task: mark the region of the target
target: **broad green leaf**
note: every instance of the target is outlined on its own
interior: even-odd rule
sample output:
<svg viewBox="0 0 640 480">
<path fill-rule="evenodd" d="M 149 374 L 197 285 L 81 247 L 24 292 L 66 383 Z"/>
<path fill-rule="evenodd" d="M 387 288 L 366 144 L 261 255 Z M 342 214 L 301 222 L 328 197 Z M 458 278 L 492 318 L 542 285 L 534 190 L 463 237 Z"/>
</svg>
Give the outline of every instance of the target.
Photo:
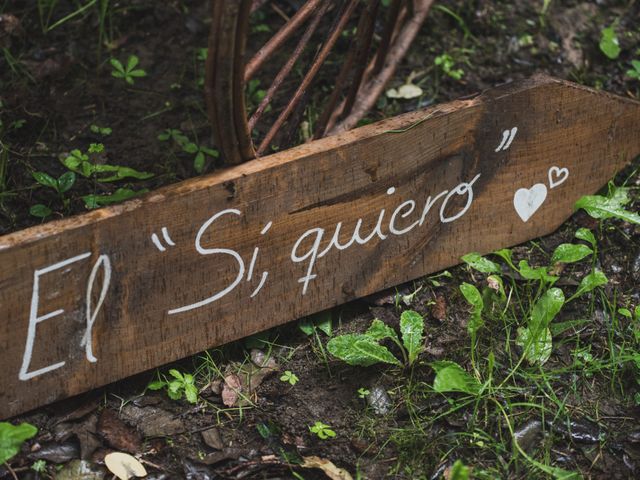
<svg viewBox="0 0 640 480">
<path fill-rule="evenodd" d="M 64 193 L 68 191 L 74 184 L 76 180 L 76 174 L 72 171 L 68 171 L 70 172 L 66 172 L 59 177 L 57 181 L 57 189 L 60 193 Z"/>
<path fill-rule="evenodd" d="M 368 339 L 366 340 L 360 340 L 355 342 L 354 349 L 364 357 L 369 358 L 375 363 L 379 363 L 379 362 L 401 366 L 402 364 L 387 348 L 371 341 Z"/>
<path fill-rule="evenodd" d="M 577 201 L 575 205 L 576 209 L 584 209 L 588 214 L 594 218 L 599 219 L 617 218 L 635 224 L 640 224 L 640 215 L 626 210 L 622 207 L 626 203 L 624 200 L 625 190 L 621 189 L 616 189 L 616 196 L 608 197 L 597 195 L 584 196 Z"/>
<path fill-rule="evenodd" d="M 552 349 L 552 337 L 549 328 L 545 328 L 534 334 L 530 328 L 519 327 L 517 333 L 516 344 L 522 348 L 525 359 L 532 365 L 536 364 L 541 365 L 547 362 L 550 357 Z"/>
<path fill-rule="evenodd" d="M 79 173 L 78 170 L 83 162 L 88 161 L 88 156 L 77 149 L 75 149 L 70 152 L 69 156 L 65 157 L 62 162 L 67 168 L 71 170 Z"/>
<path fill-rule="evenodd" d="M 500 273 L 501 271 L 500 266 L 494 262 L 484 257 L 477 253 L 470 253 L 463 256 L 461 259 L 471 267 L 483 273 Z"/>
<path fill-rule="evenodd" d="M 129 72 L 128 71 L 129 76 L 138 78 L 143 77 L 144 77 L 147 75 L 145 70 L 140 69 L 136 69 Z"/>
<path fill-rule="evenodd" d="M 184 376 L 178 370 L 174 369 L 170 369 L 169 372 L 170 375 L 177 379 L 184 381 Z"/>
<path fill-rule="evenodd" d="M 596 246 L 596 242 L 597 244 L 595 237 L 591 231 L 592 230 L 590 230 L 586 228 L 581 228 L 576 231 L 575 236 L 577 238 L 586 241 L 591 244 L 591 245 L 595 250 Z"/>
<path fill-rule="evenodd" d="M 414 311 L 408 310 L 401 313 L 400 328 L 403 344 L 407 351 L 409 364 L 412 365 L 420 352 L 424 338 L 424 319 L 420 314 Z"/>
<path fill-rule="evenodd" d="M 593 250 L 586 245 L 565 243 L 558 246 L 553 253 L 551 261 L 555 263 L 559 262 L 564 263 L 572 263 L 577 262 L 592 254 Z"/>
<path fill-rule="evenodd" d="M 601 270 L 595 269 L 582 279 L 576 292 L 572 298 L 576 298 L 586 293 L 591 291 L 600 286 L 607 284 L 608 280 L 605 274 Z"/>
<path fill-rule="evenodd" d="M 469 304 L 473 306 L 473 310 L 467 326 L 467 329 L 470 334 L 474 335 L 483 325 L 482 312 L 484 308 L 484 304 L 482 296 L 477 288 L 473 285 L 466 283 L 460 284 L 460 289 L 463 295 Z"/>
<path fill-rule="evenodd" d="M 133 198 L 148 192 L 148 189 L 143 189 L 136 191 L 124 188 L 120 188 L 110 195 L 91 195 L 83 196 L 82 198 L 85 203 L 86 208 L 90 209 L 99 208 L 99 207 L 109 205 Z"/>
<path fill-rule="evenodd" d="M 349 365 L 360 366 L 369 366 L 379 362 L 378 360 L 363 352 L 355 347 L 356 343 L 361 342 L 367 342 L 375 344 L 370 338 L 365 335 L 357 334 L 348 334 L 332 338 L 327 344 L 327 349 L 332 355 L 342 360 Z"/>
<path fill-rule="evenodd" d="M 519 267 L 519 272 L 522 277 L 527 280 L 536 280 L 547 283 L 552 284 L 559 279 L 555 276 L 549 275 L 547 267 L 540 267 L 532 268 L 526 260 L 521 260 L 518 265 Z"/>
<path fill-rule="evenodd" d="M 33 172 L 32 175 L 38 184 L 57 190 L 58 188 L 58 184 L 56 180 L 45 172 Z"/>
<path fill-rule="evenodd" d="M 441 393 L 454 392 L 460 392 L 475 395 L 479 393 L 481 386 L 478 381 L 464 370 L 461 366 L 454 362 L 448 361 L 439 361 L 431 364 L 432 368 L 436 371 L 436 376 L 434 380 L 433 387 L 434 391 Z"/>
<path fill-rule="evenodd" d="M 374 341 L 378 341 L 382 340 L 386 338 L 390 338 L 398 340 L 398 336 L 394 330 L 379 319 L 374 319 L 371 325 L 367 331 L 365 335 L 369 337 Z"/>
<path fill-rule="evenodd" d="M 22 423 L 16 426 L 7 422 L 0 422 L 0 466 L 19 453 L 20 448 L 25 441 L 35 436 L 38 430 L 35 426 L 27 423 Z"/>
<path fill-rule="evenodd" d="M 534 334 L 547 328 L 553 319 L 558 313 L 566 301 L 562 290 L 558 288 L 551 288 L 544 293 L 536 303 L 533 308 L 531 314 L 531 318 L 528 326 Z"/>
<path fill-rule="evenodd" d="M 217 150 L 206 147 L 202 147 L 201 145 L 200 150 L 203 152 L 207 155 L 212 157 L 217 158 L 219 157 L 219 153 Z"/>
<path fill-rule="evenodd" d="M 619 45 L 619 41 L 617 37 L 613 26 L 611 26 L 602 30 L 599 45 L 600 49 L 608 58 L 613 60 L 618 58 L 619 54 L 620 56 L 621 49 Z"/>
<path fill-rule="evenodd" d="M 29 210 L 30 215 L 40 218 L 45 218 L 51 215 L 52 214 L 52 210 L 48 207 L 42 204 L 36 204 L 32 206 L 31 206 Z"/>
</svg>

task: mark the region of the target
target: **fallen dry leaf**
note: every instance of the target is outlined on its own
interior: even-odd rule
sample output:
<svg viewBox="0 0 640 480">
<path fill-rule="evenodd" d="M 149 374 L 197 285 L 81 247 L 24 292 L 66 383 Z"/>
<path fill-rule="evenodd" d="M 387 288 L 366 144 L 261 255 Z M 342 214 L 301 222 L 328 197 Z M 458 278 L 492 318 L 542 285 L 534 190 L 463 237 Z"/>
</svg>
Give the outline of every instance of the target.
<svg viewBox="0 0 640 480">
<path fill-rule="evenodd" d="M 101 414 L 97 426 L 99 434 L 105 439 L 105 441 L 115 449 L 122 450 L 132 453 L 138 453 L 142 448 L 142 440 L 140 434 L 134 429 L 123 422 L 114 411 L 108 409 L 104 409 Z"/>
<path fill-rule="evenodd" d="M 326 476 L 332 480 L 353 480 L 351 475 L 345 470 L 338 467 L 329 460 L 314 456 L 307 457 L 303 457 L 304 462 L 300 465 L 304 468 L 311 468 L 320 469 L 324 472 Z"/>
<path fill-rule="evenodd" d="M 128 480 L 134 477 L 145 477 L 147 473 L 143 465 L 134 457 L 128 454 L 120 452 L 114 452 L 105 456 L 104 461 L 107 468 L 120 480 Z"/>
</svg>

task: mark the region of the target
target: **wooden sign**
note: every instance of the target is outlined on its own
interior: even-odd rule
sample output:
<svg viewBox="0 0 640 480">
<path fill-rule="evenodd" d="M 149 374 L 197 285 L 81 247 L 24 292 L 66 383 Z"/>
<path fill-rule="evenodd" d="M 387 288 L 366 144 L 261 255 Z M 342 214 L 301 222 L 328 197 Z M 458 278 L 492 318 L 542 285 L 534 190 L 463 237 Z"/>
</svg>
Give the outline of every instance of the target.
<svg viewBox="0 0 640 480">
<path fill-rule="evenodd" d="M 0 237 L 0 417 L 6 417 L 94 388 L 203 350 L 456 264 L 462 255 L 471 251 L 488 252 L 551 232 L 572 213 L 575 200 L 598 189 L 640 151 L 640 103 L 546 77 L 537 77 L 471 98 L 407 114 L 162 189 L 126 203 Z"/>
</svg>

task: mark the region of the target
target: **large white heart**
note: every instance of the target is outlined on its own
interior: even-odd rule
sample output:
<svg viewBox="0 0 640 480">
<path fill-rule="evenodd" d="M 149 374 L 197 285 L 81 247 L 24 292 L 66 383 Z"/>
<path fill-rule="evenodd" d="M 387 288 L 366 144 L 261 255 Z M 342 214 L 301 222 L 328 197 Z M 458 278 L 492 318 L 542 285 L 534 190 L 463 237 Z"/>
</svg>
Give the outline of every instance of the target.
<svg viewBox="0 0 640 480">
<path fill-rule="evenodd" d="M 526 223 L 531 217 L 540 207 L 545 201 L 547 194 L 547 187 L 541 183 L 533 185 L 530 189 L 524 188 L 518 189 L 515 194 L 513 202 L 516 211 L 520 217 Z"/>
</svg>

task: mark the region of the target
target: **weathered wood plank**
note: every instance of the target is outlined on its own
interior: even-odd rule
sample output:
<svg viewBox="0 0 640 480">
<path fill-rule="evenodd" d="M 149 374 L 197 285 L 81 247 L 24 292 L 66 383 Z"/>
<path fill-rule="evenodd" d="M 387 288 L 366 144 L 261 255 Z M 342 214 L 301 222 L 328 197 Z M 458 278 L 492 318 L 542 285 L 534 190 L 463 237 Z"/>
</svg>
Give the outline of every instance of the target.
<svg viewBox="0 0 640 480">
<path fill-rule="evenodd" d="M 550 232 L 569 216 L 578 197 L 596 191 L 623 165 L 640 152 L 640 104 L 550 78 L 537 78 L 489 91 L 481 96 L 411 113 L 160 190 L 138 200 L 0 237 L 0 385 L 0 417 L 7 417 L 332 306 L 458 263 L 459 256 L 471 251 L 487 252 Z"/>
</svg>

